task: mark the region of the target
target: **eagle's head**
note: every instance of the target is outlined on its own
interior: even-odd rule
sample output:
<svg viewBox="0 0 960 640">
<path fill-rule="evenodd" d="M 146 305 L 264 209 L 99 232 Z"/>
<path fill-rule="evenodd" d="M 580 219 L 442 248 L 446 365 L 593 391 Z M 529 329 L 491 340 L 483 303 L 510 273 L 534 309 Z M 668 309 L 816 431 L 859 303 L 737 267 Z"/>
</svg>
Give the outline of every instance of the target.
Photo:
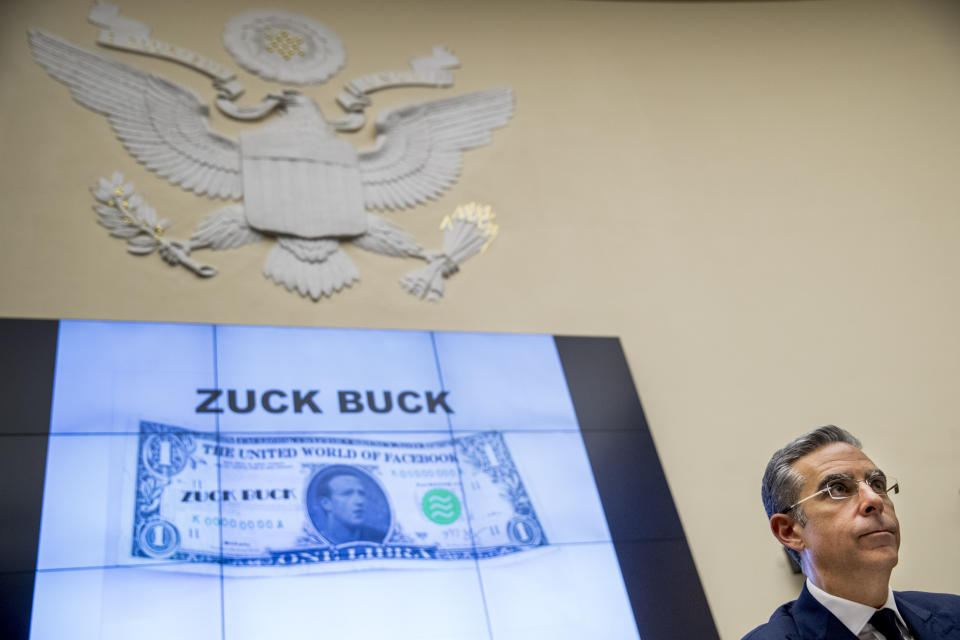
<svg viewBox="0 0 960 640">
<path fill-rule="evenodd" d="M 287 114 L 287 118 L 294 118 L 298 123 L 312 128 L 316 127 L 331 134 L 335 133 L 335 129 L 325 119 L 320 108 L 313 99 L 293 89 L 285 89 L 280 97 L 282 101 L 282 107 Z"/>
</svg>

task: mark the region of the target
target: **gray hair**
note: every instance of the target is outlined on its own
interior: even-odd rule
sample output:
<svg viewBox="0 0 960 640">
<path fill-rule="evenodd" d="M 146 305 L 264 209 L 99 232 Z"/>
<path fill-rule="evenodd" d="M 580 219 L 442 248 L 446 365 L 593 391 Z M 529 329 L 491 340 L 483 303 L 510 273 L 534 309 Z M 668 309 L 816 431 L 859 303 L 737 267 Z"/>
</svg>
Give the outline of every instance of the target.
<svg viewBox="0 0 960 640">
<path fill-rule="evenodd" d="M 799 437 L 774 453 L 767 466 L 762 479 L 761 496 L 768 519 L 775 514 L 785 512 L 800 499 L 799 493 L 804 479 L 792 468 L 795 462 L 815 450 L 832 443 L 847 443 L 859 449 L 862 445 L 858 439 L 842 428 L 832 425 L 824 425 Z M 801 527 L 807 523 L 801 507 L 797 507 L 795 516 Z M 799 564 L 800 556 L 795 550 L 786 548 L 786 552 Z"/>
</svg>

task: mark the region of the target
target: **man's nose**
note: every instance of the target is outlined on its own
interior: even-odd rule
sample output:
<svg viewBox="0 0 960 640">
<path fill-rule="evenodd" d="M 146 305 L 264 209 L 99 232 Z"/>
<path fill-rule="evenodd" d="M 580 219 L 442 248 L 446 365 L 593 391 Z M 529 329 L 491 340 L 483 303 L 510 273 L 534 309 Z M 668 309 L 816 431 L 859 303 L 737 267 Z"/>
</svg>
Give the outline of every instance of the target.
<svg viewBox="0 0 960 640">
<path fill-rule="evenodd" d="M 859 511 L 864 514 L 868 514 L 876 510 L 882 513 L 884 506 L 884 495 L 873 490 L 868 483 L 864 481 L 858 482 L 859 493 L 858 497 L 859 503 Z"/>
</svg>

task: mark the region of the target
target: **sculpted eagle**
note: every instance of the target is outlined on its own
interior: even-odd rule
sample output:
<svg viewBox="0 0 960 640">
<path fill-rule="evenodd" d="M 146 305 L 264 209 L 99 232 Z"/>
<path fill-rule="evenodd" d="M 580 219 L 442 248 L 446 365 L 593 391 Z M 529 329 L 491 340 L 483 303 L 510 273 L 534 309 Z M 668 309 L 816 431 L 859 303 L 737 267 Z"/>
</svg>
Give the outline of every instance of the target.
<svg viewBox="0 0 960 640">
<path fill-rule="evenodd" d="M 338 137 L 313 100 L 292 90 L 284 92 L 284 114 L 277 120 L 234 139 L 210 130 L 208 108 L 191 90 L 106 57 L 41 30 L 29 30 L 28 37 L 35 59 L 56 79 L 69 86 L 76 102 L 107 117 L 120 141 L 136 159 L 172 183 L 199 195 L 244 200 L 242 205 L 230 205 L 210 215 L 192 235 L 192 247 L 234 248 L 272 236 L 278 241 L 267 257 L 263 273 L 278 283 L 315 300 L 349 285 L 359 277 L 354 264 L 340 248 L 341 240 L 387 255 L 428 258 L 412 236 L 367 209 L 392 210 L 411 207 L 437 197 L 458 180 L 464 150 L 489 143 L 492 129 L 506 124 L 514 108 L 510 89 L 489 90 L 387 110 L 377 120 L 375 146 L 360 151 Z"/>
</svg>

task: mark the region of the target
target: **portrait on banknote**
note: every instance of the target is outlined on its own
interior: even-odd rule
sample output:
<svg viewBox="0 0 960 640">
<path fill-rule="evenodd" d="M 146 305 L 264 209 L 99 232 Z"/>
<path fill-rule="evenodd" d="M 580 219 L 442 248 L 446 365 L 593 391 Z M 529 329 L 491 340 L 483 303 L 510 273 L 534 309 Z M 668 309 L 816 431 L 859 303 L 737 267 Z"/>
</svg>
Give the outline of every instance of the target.
<svg viewBox="0 0 960 640">
<path fill-rule="evenodd" d="M 385 494 L 375 479 L 360 468 L 346 465 L 331 465 L 321 469 L 311 479 L 307 489 L 306 506 L 310 521 L 323 539 L 334 545 L 361 541 L 379 543 L 383 542 L 388 532 L 391 518 Z"/>
</svg>

